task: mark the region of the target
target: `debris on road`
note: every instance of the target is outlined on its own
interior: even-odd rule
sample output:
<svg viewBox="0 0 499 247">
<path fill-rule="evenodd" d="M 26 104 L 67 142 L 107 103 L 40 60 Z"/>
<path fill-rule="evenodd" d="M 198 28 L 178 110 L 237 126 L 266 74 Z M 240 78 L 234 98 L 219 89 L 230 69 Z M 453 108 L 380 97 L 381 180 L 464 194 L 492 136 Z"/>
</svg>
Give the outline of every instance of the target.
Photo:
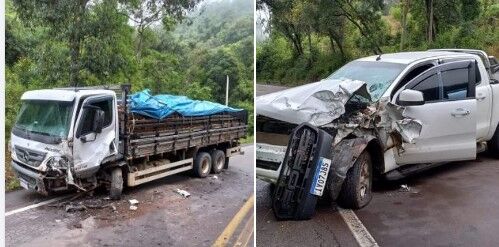
<svg viewBox="0 0 499 247">
<path fill-rule="evenodd" d="M 132 211 L 135 211 L 139 208 L 137 206 L 133 205 L 132 205 L 128 208 Z"/>
<path fill-rule="evenodd" d="M 81 203 L 70 203 L 66 205 L 65 210 L 65 211 L 69 213 L 78 211 L 82 211 L 87 210 L 87 207 L 80 202 Z"/>
<path fill-rule="evenodd" d="M 409 192 L 410 192 L 411 188 L 407 185 L 406 184 L 402 184 L 400 187 L 400 191 Z"/>
<path fill-rule="evenodd" d="M 135 205 L 139 203 L 139 201 L 135 199 L 130 199 L 129 202 L 131 205 Z"/>
<path fill-rule="evenodd" d="M 190 193 L 184 190 L 179 189 L 178 188 L 175 192 L 179 194 L 185 198 L 188 198 L 190 195 Z"/>
<path fill-rule="evenodd" d="M 218 176 L 216 175 L 215 174 L 212 178 L 216 180 L 218 179 Z"/>
</svg>

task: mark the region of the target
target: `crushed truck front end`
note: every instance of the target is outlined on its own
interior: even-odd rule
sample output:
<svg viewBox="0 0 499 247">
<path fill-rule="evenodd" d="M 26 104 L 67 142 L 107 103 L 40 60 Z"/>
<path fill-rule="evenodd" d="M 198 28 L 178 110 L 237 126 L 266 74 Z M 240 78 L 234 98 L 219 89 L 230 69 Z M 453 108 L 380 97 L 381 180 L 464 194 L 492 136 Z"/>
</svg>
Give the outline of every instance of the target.
<svg viewBox="0 0 499 247">
<path fill-rule="evenodd" d="M 74 111 L 74 92 L 58 90 L 38 90 L 34 91 L 26 92 L 21 99 L 23 103 L 14 126 L 11 133 L 10 147 L 12 163 L 11 164 L 19 180 L 22 187 L 29 190 L 33 190 L 45 195 L 54 192 L 69 190 L 71 189 L 67 182 L 67 176 L 70 165 L 72 154 L 70 143 L 71 123 L 73 119 Z"/>
</svg>

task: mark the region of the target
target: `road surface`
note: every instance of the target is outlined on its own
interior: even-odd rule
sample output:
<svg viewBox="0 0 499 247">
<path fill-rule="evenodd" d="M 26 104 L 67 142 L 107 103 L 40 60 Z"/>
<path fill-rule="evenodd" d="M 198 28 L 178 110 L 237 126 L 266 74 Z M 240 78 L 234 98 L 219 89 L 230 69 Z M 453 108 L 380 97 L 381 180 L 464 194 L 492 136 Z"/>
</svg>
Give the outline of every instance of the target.
<svg viewBox="0 0 499 247">
<path fill-rule="evenodd" d="M 155 181 L 133 188 L 125 189 L 125 194 L 122 200 L 116 201 L 105 200 L 106 194 L 98 191 L 94 197 L 85 197 L 74 200 L 73 206 L 81 201 L 89 209 L 82 211 L 66 212 L 64 203 L 52 203 L 18 212 L 29 206 L 52 199 L 23 190 L 6 193 L 6 213 L 11 215 L 6 216 L 6 246 L 211 246 L 215 241 L 226 242 L 230 245 L 253 246 L 253 206 L 252 202 L 254 174 L 253 155 L 254 151 L 253 146 L 244 146 L 244 155 L 231 158 L 229 169 L 216 176 L 211 175 L 205 179 L 195 178 L 188 173 L 176 175 Z M 139 202 L 137 211 L 130 210 L 129 199 L 135 199 Z M 185 199 L 174 190 L 181 189 L 188 191 L 192 196 Z M 70 199 L 64 199 L 59 202 L 66 202 Z"/>
<path fill-rule="evenodd" d="M 356 211 L 340 211 L 336 205 L 323 203 L 317 206 L 316 215 L 309 221 L 276 221 L 270 206 L 270 184 L 256 179 L 256 194 L 257 198 L 256 213 L 257 221 L 256 226 L 257 246 L 370 246 L 362 239 L 366 235 L 370 237 L 380 246 L 499 246 L 499 236 L 497 232 L 499 225 L 499 160 L 490 158 L 486 155 L 480 155 L 476 161 L 450 163 L 397 182 L 379 182 L 375 184 L 373 199 L 367 207 Z M 282 90 L 281 86 L 257 85 L 257 93 L 262 94 Z M 401 189 L 401 185 L 408 185 L 409 191 Z M 348 217 L 355 216 L 355 221 Z"/>
</svg>

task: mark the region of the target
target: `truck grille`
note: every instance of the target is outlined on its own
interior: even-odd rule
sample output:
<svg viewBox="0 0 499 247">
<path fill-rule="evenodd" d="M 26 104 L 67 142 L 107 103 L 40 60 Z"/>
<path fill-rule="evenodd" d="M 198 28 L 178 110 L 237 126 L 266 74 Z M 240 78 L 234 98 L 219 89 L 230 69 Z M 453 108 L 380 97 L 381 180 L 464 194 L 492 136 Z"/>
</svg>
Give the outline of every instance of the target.
<svg viewBox="0 0 499 247">
<path fill-rule="evenodd" d="M 32 167 L 36 167 L 40 166 L 46 155 L 46 153 L 44 152 L 35 151 L 30 149 L 17 146 L 15 146 L 15 150 L 16 156 L 21 162 Z"/>
</svg>

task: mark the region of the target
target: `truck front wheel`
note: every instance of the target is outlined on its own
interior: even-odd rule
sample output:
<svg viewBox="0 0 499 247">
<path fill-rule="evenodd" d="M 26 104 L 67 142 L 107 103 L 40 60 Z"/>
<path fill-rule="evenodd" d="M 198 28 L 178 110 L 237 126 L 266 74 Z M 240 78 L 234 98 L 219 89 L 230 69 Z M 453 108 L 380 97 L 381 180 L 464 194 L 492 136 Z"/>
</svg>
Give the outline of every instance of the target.
<svg viewBox="0 0 499 247">
<path fill-rule="evenodd" d="M 488 151 L 490 155 L 496 158 L 499 158 L 499 125 L 496 129 L 496 130 L 493 137 L 487 144 Z"/>
<path fill-rule="evenodd" d="M 365 206 L 371 201 L 372 197 L 372 161 L 370 155 L 367 151 L 364 151 L 357 159 L 354 165 L 350 169 L 347 173 L 346 177 L 342 186 L 340 194 L 338 198 L 338 204 L 344 208 L 357 209 L 361 208 Z"/>
<path fill-rule="evenodd" d="M 123 180 L 122 169 L 119 167 L 117 167 L 112 170 L 111 175 L 110 197 L 113 200 L 117 200 L 121 198 L 123 187 Z"/>
<path fill-rule="evenodd" d="M 206 152 L 200 152 L 196 155 L 196 159 L 194 161 L 193 170 L 195 175 L 202 178 L 207 177 L 211 170 L 211 166 L 212 162 L 210 154 Z"/>
</svg>

